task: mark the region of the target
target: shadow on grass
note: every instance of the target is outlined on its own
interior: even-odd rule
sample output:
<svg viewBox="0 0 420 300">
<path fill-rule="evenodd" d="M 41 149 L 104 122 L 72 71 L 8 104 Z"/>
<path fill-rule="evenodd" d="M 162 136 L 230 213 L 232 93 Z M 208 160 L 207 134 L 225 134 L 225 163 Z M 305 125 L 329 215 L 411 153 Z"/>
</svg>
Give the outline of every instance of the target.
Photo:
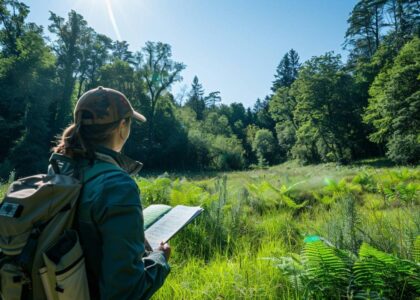
<svg viewBox="0 0 420 300">
<path fill-rule="evenodd" d="M 386 158 L 376 158 L 374 159 L 369 159 L 357 161 L 352 163 L 351 165 L 356 166 L 368 166 L 376 168 L 385 168 L 396 167 L 397 165 L 388 159 Z"/>
</svg>

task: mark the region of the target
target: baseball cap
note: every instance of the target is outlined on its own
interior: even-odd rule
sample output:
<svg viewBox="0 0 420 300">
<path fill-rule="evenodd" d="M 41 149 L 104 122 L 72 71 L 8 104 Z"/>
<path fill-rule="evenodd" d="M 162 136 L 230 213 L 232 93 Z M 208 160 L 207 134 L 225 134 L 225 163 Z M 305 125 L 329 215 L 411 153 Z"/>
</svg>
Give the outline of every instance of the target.
<svg viewBox="0 0 420 300">
<path fill-rule="evenodd" d="M 116 90 L 100 86 L 84 93 L 77 102 L 74 112 L 74 122 L 76 123 L 80 122 L 86 125 L 107 124 L 112 123 L 127 117 L 132 117 L 138 121 L 145 122 L 146 118 L 141 114 L 133 109 L 132 105 L 124 94 Z M 87 114 L 83 114 L 83 112 L 90 112 Z"/>
</svg>

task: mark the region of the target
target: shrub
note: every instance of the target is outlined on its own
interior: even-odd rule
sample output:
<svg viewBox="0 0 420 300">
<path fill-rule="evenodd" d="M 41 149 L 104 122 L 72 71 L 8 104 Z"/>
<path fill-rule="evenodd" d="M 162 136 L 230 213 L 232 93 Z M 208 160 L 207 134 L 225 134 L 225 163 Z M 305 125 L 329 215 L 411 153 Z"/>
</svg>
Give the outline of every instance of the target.
<svg viewBox="0 0 420 300">
<path fill-rule="evenodd" d="M 272 132 L 267 129 L 261 129 L 256 132 L 255 137 L 253 141 L 252 147 L 254 152 L 255 152 L 260 166 L 264 166 L 268 164 L 273 162 L 275 153 L 276 143 L 274 138 Z"/>
<path fill-rule="evenodd" d="M 420 160 L 420 135 L 409 134 L 404 136 L 400 135 L 394 134 L 392 138 L 388 141 L 387 146 L 388 147 L 387 156 L 393 161 L 399 164 L 417 164 Z"/>
</svg>

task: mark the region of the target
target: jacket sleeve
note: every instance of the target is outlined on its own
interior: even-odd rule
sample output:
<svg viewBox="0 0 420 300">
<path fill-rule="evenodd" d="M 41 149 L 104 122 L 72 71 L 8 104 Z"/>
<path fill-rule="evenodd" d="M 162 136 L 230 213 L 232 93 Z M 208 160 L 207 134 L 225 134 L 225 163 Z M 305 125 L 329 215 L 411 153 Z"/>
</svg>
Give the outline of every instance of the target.
<svg viewBox="0 0 420 300">
<path fill-rule="evenodd" d="M 155 251 L 145 256 L 143 217 L 138 187 L 128 174 L 121 173 L 106 179 L 103 189 L 101 205 L 97 210 L 96 221 L 102 241 L 102 256 L 100 280 L 99 284 L 101 299 L 148 299 L 161 287 L 170 270 L 162 251 Z"/>
</svg>

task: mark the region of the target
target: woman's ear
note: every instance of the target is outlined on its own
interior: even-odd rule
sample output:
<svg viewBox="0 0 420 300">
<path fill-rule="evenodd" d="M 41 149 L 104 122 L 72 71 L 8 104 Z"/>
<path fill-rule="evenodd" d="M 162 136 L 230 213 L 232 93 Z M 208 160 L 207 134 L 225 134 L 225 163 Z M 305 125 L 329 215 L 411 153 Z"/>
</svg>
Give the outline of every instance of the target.
<svg viewBox="0 0 420 300">
<path fill-rule="evenodd" d="M 127 140 L 130 133 L 130 123 L 126 119 L 122 119 L 120 122 L 119 126 L 118 128 L 120 137 L 124 142 Z"/>
</svg>

